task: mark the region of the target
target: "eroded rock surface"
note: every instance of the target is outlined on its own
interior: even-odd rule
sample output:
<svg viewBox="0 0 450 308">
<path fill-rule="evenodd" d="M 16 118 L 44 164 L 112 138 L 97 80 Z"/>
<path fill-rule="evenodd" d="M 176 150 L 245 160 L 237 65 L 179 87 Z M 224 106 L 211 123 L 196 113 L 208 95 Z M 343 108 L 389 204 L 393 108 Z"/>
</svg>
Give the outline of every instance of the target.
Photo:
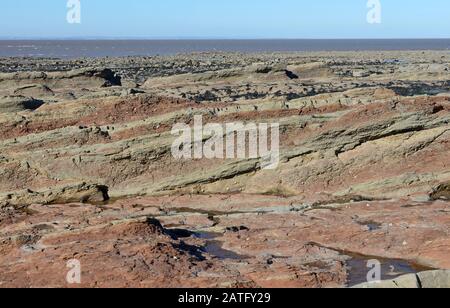
<svg viewBox="0 0 450 308">
<path fill-rule="evenodd" d="M 362 284 L 354 287 L 356 288 L 401 288 L 412 289 L 416 288 L 433 289 L 439 288 L 446 289 L 450 288 L 450 271 L 430 271 L 422 272 L 416 275 L 414 274 L 405 275 L 393 280 Z"/>
<path fill-rule="evenodd" d="M 450 158 L 450 133 L 449 54 L 445 52 L 368 52 L 364 53 L 318 53 L 254 55 L 222 54 L 199 54 L 171 57 L 61 60 L 47 59 L 0 59 L 0 92 L 0 287 L 70 287 L 66 280 L 67 260 L 78 259 L 82 266 L 82 287 L 336 287 L 353 286 L 366 281 L 367 261 L 377 259 L 383 264 L 383 281 L 409 274 L 413 278 L 419 272 L 450 269 L 450 211 L 449 206 Z M 280 123 L 280 164 L 276 170 L 263 170 L 259 159 L 209 159 L 179 160 L 172 156 L 171 147 L 176 137 L 170 133 L 176 123 L 193 124 L 195 115 L 202 115 L 204 123 Z"/>
</svg>

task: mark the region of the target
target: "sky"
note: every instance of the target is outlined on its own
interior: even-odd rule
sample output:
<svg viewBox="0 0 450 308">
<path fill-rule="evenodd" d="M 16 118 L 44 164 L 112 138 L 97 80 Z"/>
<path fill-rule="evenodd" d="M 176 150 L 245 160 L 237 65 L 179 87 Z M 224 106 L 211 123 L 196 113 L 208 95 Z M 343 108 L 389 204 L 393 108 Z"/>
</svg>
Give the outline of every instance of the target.
<svg viewBox="0 0 450 308">
<path fill-rule="evenodd" d="M 303 38 L 308 39 L 331 38 L 450 38 L 450 0 L 379 0 L 381 4 L 381 24 L 371 24 L 367 23 L 367 0 L 125 0 L 81 0 L 81 24 L 71 24 L 67 22 L 67 0 L 0 0 L 0 38 L 156 38 L 165 39 L 188 38 L 235 38 Z"/>
</svg>

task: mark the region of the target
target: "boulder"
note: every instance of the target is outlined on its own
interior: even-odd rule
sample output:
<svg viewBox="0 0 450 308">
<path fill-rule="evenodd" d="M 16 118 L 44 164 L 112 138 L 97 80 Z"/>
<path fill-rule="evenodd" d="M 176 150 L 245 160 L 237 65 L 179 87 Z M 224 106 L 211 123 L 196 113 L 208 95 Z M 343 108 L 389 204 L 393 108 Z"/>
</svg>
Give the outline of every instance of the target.
<svg viewBox="0 0 450 308">
<path fill-rule="evenodd" d="M 438 271 L 431 271 L 419 273 L 418 275 L 421 285 L 422 288 L 450 288 L 450 270 L 441 271 L 437 270 Z"/>
<path fill-rule="evenodd" d="M 366 283 L 355 286 L 354 288 L 420 288 L 450 288 L 450 270 L 436 270 L 434 271 L 429 271 L 423 272 L 416 274 L 410 274 L 402 276 L 393 280 L 382 281 L 377 283 Z"/>
<path fill-rule="evenodd" d="M 359 285 L 355 286 L 354 288 L 383 288 L 387 289 L 392 288 L 402 288 L 411 289 L 418 288 L 420 287 L 418 279 L 416 275 L 414 274 L 409 274 L 397 278 L 392 280 L 388 280 L 379 282 L 366 283 Z"/>
</svg>

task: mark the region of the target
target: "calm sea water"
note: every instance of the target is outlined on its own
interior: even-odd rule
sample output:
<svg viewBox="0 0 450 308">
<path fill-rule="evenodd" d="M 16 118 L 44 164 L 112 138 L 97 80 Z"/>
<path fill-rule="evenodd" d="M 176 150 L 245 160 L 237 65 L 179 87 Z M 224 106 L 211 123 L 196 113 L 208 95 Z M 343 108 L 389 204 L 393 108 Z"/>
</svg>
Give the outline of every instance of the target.
<svg viewBox="0 0 450 308">
<path fill-rule="evenodd" d="M 405 39 L 403 40 L 0 40 L 0 57 L 52 57 L 63 58 L 121 56 L 143 56 L 166 55 L 183 53 L 220 51 L 229 52 L 281 52 L 334 51 L 397 50 L 450 50 L 450 39 L 429 39 L 425 40 L 413 39 Z"/>
</svg>

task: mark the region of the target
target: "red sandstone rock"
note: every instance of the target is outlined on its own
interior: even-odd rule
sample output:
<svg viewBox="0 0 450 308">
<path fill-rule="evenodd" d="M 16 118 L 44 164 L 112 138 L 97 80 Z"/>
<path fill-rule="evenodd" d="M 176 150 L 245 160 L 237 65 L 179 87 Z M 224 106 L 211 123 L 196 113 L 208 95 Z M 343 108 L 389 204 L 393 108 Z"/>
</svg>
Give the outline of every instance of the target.
<svg viewBox="0 0 450 308">
<path fill-rule="evenodd" d="M 0 79 L 0 94 L 36 95 L 44 104 L 35 110 L 5 108 L 0 114 L 0 287 L 341 287 L 363 282 L 366 260 L 375 258 L 383 261 L 386 280 L 404 267 L 414 272 L 431 269 L 450 269 L 449 163 L 450 147 L 450 97 L 446 94 L 415 95 L 423 91 L 445 89 L 448 73 L 414 71 L 425 61 L 445 61 L 447 56 L 406 54 L 405 63 L 372 67 L 363 52 L 359 57 L 326 58 L 322 63 L 306 55 L 284 56 L 281 66 L 239 67 L 222 71 L 150 78 L 143 89 L 129 89 L 127 85 L 139 86 L 134 80 L 125 80 L 122 87 L 117 83 L 103 87 L 113 76 L 94 73 L 52 74 L 51 85 L 46 85 L 44 75 L 37 73 Z M 170 153 L 173 137 L 170 132 L 175 123 L 192 124 L 194 114 L 202 114 L 204 123 L 251 122 L 280 122 L 281 161 L 277 170 L 261 170 L 256 161 L 215 159 L 177 160 Z M 82 266 L 80 286 L 66 282 L 68 260 L 77 259 Z M 375 76 L 355 78 L 345 70 L 355 70 L 354 62 L 382 71 Z M 23 78 L 32 80 L 34 85 L 24 84 Z M 298 76 L 291 80 L 285 71 Z M 67 86 L 68 81 L 75 82 L 73 89 Z"/>
</svg>

